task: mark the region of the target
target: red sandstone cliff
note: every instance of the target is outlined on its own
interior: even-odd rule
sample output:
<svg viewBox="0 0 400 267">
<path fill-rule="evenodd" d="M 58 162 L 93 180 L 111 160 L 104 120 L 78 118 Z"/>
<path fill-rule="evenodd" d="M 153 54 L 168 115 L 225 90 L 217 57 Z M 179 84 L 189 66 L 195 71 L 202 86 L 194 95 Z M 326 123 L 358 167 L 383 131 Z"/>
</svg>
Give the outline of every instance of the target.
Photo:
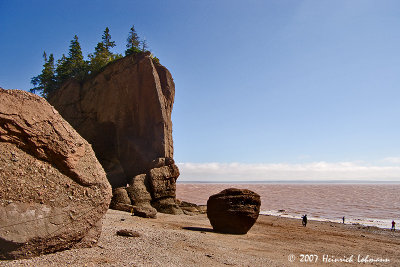
<svg viewBox="0 0 400 267">
<path fill-rule="evenodd" d="M 110 64 L 101 72 L 81 82 L 75 80 L 71 80 L 62 86 L 55 94 L 50 97 L 49 101 L 70 124 L 92 145 L 97 157 L 105 170 L 109 181 L 114 188 L 128 185 L 136 175 L 147 174 L 149 178 L 146 185 L 152 196 L 152 201 L 167 201 L 175 200 L 175 181 L 179 174 L 178 168 L 172 173 L 168 173 L 152 184 L 150 170 L 168 165 L 173 165 L 173 147 L 171 114 L 174 100 L 175 86 L 170 72 L 163 66 L 153 61 L 149 53 L 144 54 L 127 56 Z M 155 194 L 155 192 L 167 192 L 163 194 Z"/>
</svg>

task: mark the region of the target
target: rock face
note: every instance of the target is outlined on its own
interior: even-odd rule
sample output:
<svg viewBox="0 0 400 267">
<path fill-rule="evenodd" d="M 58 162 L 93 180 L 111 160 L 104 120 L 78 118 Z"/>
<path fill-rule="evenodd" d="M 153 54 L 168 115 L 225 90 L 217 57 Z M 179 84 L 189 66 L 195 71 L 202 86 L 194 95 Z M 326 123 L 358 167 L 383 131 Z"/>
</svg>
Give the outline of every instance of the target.
<svg viewBox="0 0 400 267">
<path fill-rule="evenodd" d="M 113 208 L 118 204 L 131 204 L 131 201 L 128 195 L 128 193 L 124 187 L 120 187 L 113 190 L 113 196 L 110 205 L 111 208 Z"/>
<path fill-rule="evenodd" d="M 169 159 L 170 163 L 169 165 L 151 169 L 148 173 L 145 178 L 145 184 L 150 184 L 150 190 L 152 199 L 151 204 L 154 207 L 159 211 L 164 213 L 175 214 L 181 214 L 182 212 L 179 207 L 176 203 L 176 180 L 180 174 L 178 168 L 171 159 Z"/>
<path fill-rule="evenodd" d="M 133 188 L 128 187 L 128 188 L 124 187 L 120 187 L 113 190 L 113 196 L 110 204 L 110 208 L 123 211 L 130 212 L 134 215 L 141 217 L 148 218 L 156 218 L 157 210 L 151 206 L 150 203 L 151 197 L 148 201 L 138 202 L 132 201 L 128 193 L 130 193 L 134 190 L 128 190 Z M 132 205 L 133 202 L 136 205 Z M 149 193 L 146 191 L 147 195 Z"/>
<path fill-rule="evenodd" d="M 164 213 L 175 214 L 180 214 L 183 212 L 176 202 L 176 180 L 179 175 L 179 170 L 172 160 L 167 160 L 167 166 L 157 167 L 160 164 L 154 164 L 154 168 L 150 169 L 147 174 L 143 174 L 137 175 L 132 179 L 127 187 L 122 187 L 114 189 L 110 208 L 125 211 L 136 210 L 135 214 L 142 217 L 147 217 L 154 218 L 157 210 Z M 161 158 L 153 162 L 160 162 Z M 127 206 L 126 204 L 131 205 L 133 206 Z"/>
<path fill-rule="evenodd" d="M 210 196 L 207 203 L 207 215 L 215 231 L 224 233 L 239 234 L 246 234 L 254 224 L 258 218 L 261 204 L 260 196 L 252 191 L 245 189 L 240 189 L 230 188 L 224 190 L 217 194 Z"/>
<path fill-rule="evenodd" d="M 72 126 L 92 145 L 97 157 L 102 165 L 113 188 L 123 187 L 130 183 L 138 175 L 144 174 L 150 182 L 145 185 L 143 178 L 141 186 L 135 183 L 140 195 L 147 190 L 150 197 L 151 204 L 161 211 L 165 210 L 160 200 L 168 202 L 175 201 L 175 181 L 179 172 L 170 168 L 178 169 L 173 162 L 173 148 L 171 115 L 175 91 L 173 79 L 169 71 L 159 63 L 154 63 L 149 53 L 145 53 L 138 55 L 131 55 L 111 63 L 100 73 L 81 82 L 70 80 L 48 100 Z M 173 176 L 168 176 L 168 172 L 173 172 Z M 148 194 L 145 198 L 149 198 Z"/>
<path fill-rule="evenodd" d="M 101 220 L 108 208 L 111 197 L 111 187 L 106 178 L 105 172 L 97 160 L 91 147 L 44 99 L 25 91 L 0 89 L 0 249 L 0 259 L 13 259 L 53 252 L 69 248 L 74 248 L 90 246 L 96 243 L 101 231 Z"/>
</svg>

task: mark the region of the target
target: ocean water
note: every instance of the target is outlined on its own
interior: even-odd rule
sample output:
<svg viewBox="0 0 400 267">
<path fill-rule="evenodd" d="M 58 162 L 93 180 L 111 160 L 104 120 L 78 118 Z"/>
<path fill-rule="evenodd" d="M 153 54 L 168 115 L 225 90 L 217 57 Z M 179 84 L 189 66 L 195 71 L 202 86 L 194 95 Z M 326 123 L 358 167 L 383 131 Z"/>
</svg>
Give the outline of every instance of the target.
<svg viewBox="0 0 400 267">
<path fill-rule="evenodd" d="M 264 183 L 240 184 L 197 183 L 177 183 L 177 198 L 186 201 L 198 204 L 206 204 L 209 196 L 231 187 L 248 189 L 258 193 L 261 197 L 261 214 L 272 215 L 294 218 L 301 218 L 302 215 L 307 214 L 308 219 L 325 221 L 342 222 L 342 217 L 345 216 L 345 223 L 352 224 L 358 223 L 362 225 L 371 226 L 376 226 L 382 228 L 390 228 L 392 220 L 396 220 L 396 228 L 400 228 L 400 184 L 307 184 L 298 183 L 294 184 L 276 184 Z"/>
</svg>

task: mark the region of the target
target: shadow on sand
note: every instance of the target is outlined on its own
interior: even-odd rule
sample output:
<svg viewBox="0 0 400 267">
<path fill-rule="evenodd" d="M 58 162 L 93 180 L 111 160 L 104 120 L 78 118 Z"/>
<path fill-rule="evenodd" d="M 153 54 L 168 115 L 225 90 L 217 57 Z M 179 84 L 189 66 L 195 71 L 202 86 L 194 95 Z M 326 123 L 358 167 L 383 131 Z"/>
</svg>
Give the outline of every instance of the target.
<svg viewBox="0 0 400 267">
<path fill-rule="evenodd" d="M 182 227 L 182 229 L 187 230 L 195 231 L 204 232 L 213 232 L 215 231 L 211 228 L 194 227 L 193 227 Z"/>
</svg>

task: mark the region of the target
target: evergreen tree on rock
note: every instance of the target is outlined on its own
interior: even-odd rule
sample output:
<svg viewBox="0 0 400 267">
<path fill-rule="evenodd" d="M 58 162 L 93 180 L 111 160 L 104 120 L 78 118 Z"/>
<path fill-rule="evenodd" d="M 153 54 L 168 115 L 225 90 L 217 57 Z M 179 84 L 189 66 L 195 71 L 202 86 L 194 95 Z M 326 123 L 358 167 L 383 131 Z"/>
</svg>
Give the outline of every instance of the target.
<svg viewBox="0 0 400 267">
<path fill-rule="evenodd" d="M 90 70 L 92 73 L 98 71 L 110 62 L 123 56 L 117 54 L 113 54 L 110 50 L 110 48 L 115 47 L 115 42 L 111 40 L 111 36 L 109 32 L 109 28 L 107 26 L 105 30 L 103 33 L 102 38 L 102 42 L 98 43 L 93 54 L 89 54 L 88 56 L 89 58 Z"/>
<path fill-rule="evenodd" d="M 142 46 L 141 50 L 142 52 L 146 52 L 148 48 L 147 42 L 146 39 L 143 39 L 141 42 L 141 46 Z"/>
<path fill-rule="evenodd" d="M 85 61 L 77 35 L 76 34 L 70 43 L 69 50 L 67 57 L 63 54 L 55 66 L 53 53 L 48 58 L 46 53 L 43 54 L 44 62 L 43 68 L 41 74 L 32 78 L 31 81 L 34 87 L 30 91 L 35 93 L 36 91 L 42 96 L 46 98 L 60 87 L 69 79 L 74 78 L 82 81 L 90 74 L 99 72 L 109 63 L 117 59 L 122 58 L 122 54 L 114 54 L 109 50 L 117 45 L 111 39 L 110 31 L 107 26 L 102 35 L 102 41 L 97 44 L 94 53 L 88 55 L 88 61 Z M 141 41 L 133 25 L 128 35 L 125 54 L 138 54 L 147 51 L 148 46 L 146 40 Z M 158 63 L 159 59 L 151 55 L 154 62 Z"/>
<path fill-rule="evenodd" d="M 102 42 L 99 42 L 96 47 L 95 50 L 94 54 L 89 54 L 89 56 L 90 68 L 91 72 L 96 72 L 98 71 L 110 61 L 110 58 L 109 53 Z"/>
<path fill-rule="evenodd" d="M 57 66 L 55 71 L 57 79 L 57 85 L 60 85 L 71 76 L 71 72 L 70 65 L 67 58 L 64 53 L 61 58 L 58 60 L 57 61 Z"/>
<path fill-rule="evenodd" d="M 62 58 L 57 61 L 57 66 L 56 70 L 57 78 L 57 85 L 60 86 L 67 80 L 71 78 L 83 79 L 87 73 L 87 64 L 84 60 L 82 53 L 81 47 L 76 34 L 73 39 L 70 43 L 70 47 L 69 52 L 67 57 L 63 54 Z"/>
<path fill-rule="evenodd" d="M 54 57 L 52 53 L 47 59 L 47 55 L 45 51 L 43 55 L 44 60 L 45 64 L 44 62 L 42 73 L 37 76 L 33 77 L 31 80 L 32 85 L 35 86 L 29 91 L 34 93 L 37 91 L 39 92 L 41 96 L 46 98 L 50 92 L 51 93 L 55 88 L 56 84 L 55 72 L 54 61 Z"/>
<path fill-rule="evenodd" d="M 115 46 L 115 41 L 111 41 L 111 36 L 109 32 L 109 28 L 107 26 L 103 34 L 102 38 L 102 42 L 106 50 L 110 52 L 111 55 L 110 48 L 116 47 Z"/>
<path fill-rule="evenodd" d="M 81 47 L 76 34 L 71 42 L 69 52 L 67 60 L 69 64 L 69 67 L 71 72 L 71 76 L 77 78 L 83 78 L 86 74 L 86 69 L 87 67 L 83 57 Z"/>
<path fill-rule="evenodd" d="M 140 48 L 139 47 L 141 43 L 140 39 L 134 27 L 135 26 L 132 26 L 129 33 L 127 40 L 127 45 L 126 43 L 127 50 L 125 51 L 125 55 L 129 55 L 134 53 L 138 53 L 140 52 Z M 147 43 L 146 44 L 147 46 Z"/>
</svg>

